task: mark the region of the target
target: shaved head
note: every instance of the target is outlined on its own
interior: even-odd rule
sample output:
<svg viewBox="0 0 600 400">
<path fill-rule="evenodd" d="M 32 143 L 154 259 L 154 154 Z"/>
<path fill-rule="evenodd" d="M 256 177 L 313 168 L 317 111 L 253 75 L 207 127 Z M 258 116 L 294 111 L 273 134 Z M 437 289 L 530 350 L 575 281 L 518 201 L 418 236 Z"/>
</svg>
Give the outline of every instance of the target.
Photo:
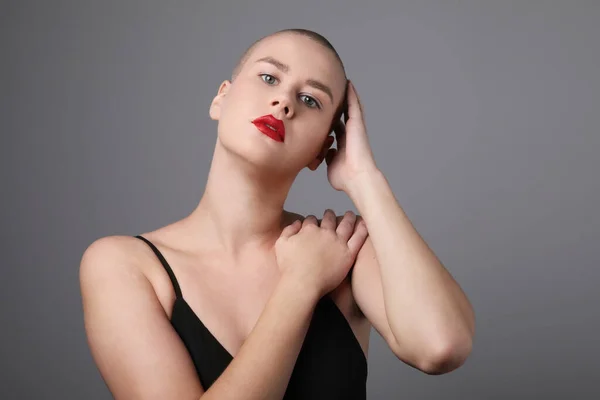
<svg viewBox="0 0 600 400">
<path fill-rule="evenodd" d="M 248 59 L 255 47 L 262 41 L 270 37 L 286 33 L 300 35 L 307 37 L 315 41 L 331 51 L 332 51 L 336 58 L 339 62 L 345 77 L 345 69 L 342 61 L 339 55 L 331 43 L 325 37 L 314 31 L 303 29 L 284 29 L 263 37 L 254 42 L 242 55 L 232 73 L 232 81 L 236 78 L 244 64 Z"/>
<path fill-rule="evenodd" d="M 263 41 L 274 36 L 288 34 L 298 35 L 310 38 L 333 53 L 341 68 L 344 76 L 344 80 L 347 81 L 347 79 L 344 65 L 338 53 L 328 39 L 316 32 L 310 30 L 294 28 L 296 29 L 287 29 L 281 30 L 263 37 L 254 42 L 242 55 L 239 60 L 232 73 L 231 79 L 232 83 L 236 78 L 251 55 L 254 49 Z M 347 95 L 345 90 L 342 100 L 336 109 L 333 120 L 331 124 L 330 131 L 332 130 L 335 123 L 340 120 L 342 113 L 347 114 Z"/>
</svg>

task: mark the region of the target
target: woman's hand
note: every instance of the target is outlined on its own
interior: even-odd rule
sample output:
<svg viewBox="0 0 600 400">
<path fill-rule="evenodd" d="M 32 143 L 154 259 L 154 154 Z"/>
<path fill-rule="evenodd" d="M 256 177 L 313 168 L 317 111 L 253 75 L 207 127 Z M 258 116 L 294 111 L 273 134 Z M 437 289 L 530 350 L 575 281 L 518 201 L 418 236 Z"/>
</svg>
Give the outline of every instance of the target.
<svg viewBox="0 0 600 400">
<path fill-rule="evenodd" d="M 377 170 L 370 145 L 369 144 L 361 104 L 353 84 L 349 80 L 347 95 L 348 109 L 345 113 L 345 124 L 340 119 L 334 126 L 334 131 L 337 143 L 337 149 L 329 149 L 326 156 L 326 162 L 328 166 L 327 175 L 330 183 L 334 189 L 345 192 L 349 195 L 350 188 L 354 179 L 364 173 L 370 173 Z"/>
<path fill-rule="evenodd" d="M 367 236 L 367 229 L 363 222 L 356 224 L 356 215 L 349 210 L 336 227 L 336 217 L 332 210 L 326 210 L 320 225 L 315 217 L 311 215 L 305 218 L 303 222 L 296 221 L 283 230 L 275 245 L 277 261 L 282 275 L 300 282 L 308 290 L 316 290 L 320 298 L 337 287 L 347 275 L 355 259 Z"/>
</svg>

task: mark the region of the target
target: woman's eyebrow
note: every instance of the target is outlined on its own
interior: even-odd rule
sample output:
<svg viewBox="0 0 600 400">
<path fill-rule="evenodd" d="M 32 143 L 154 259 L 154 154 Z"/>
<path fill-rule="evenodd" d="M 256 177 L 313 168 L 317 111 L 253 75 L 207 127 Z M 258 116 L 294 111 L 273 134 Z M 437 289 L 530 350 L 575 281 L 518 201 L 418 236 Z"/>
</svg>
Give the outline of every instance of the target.
<svg viewBox="0 0 600 400">
<path fill-rule="evenodd" d="M 319 81 L 311 79 L 308 79 L 306 82 L 308 85 L 313 87 L 326 93 L 330 99 L 331 104 L 333 104 L 333 97 L 331 89 L 326 85 L 322 83 Z"/>
<path fill-rule="evenodd" d="M 285 73 L 289 72 L 290 68 L 288 65 L 281 62 L 272 57 L 268 56 L 260 59 L 255 62 L 265 62 L 269 63 L 273 65 L 280 70 Z"/>
<path fill-rule="evenodd" d="M 271 64 L 284 73 L 288 73 L 290 70 L 290 66 L 270 56 L 266 56 L 257 60 L 256 63 L 261 62 L 266 62 Z M 311 79 L 307 79 L 306 84 L 308 85 L 322 91 L 327 94 L 330 100 L 333 105 L 333 97 L 331 89 L 323 83 L 317 80 Z"/>
</svg>

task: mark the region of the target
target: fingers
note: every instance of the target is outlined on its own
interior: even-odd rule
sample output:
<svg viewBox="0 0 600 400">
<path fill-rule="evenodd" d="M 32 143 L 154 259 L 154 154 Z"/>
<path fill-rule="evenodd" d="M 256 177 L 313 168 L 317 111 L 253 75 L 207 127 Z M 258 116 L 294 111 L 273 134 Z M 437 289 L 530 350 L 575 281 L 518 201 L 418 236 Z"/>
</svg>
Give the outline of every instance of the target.
<svg viewBox="0 0 600 400">
<path fill-rule="evenodd" d="M 347 96 L 348 98 L 348 114 L 347 118 L 350 119 L 350 118 L 354 119 L 361 118 L 363 111 L 361 103 L 353 83 L 349 81 L 348 86 L 348 92 Z"/>
<path fill-rule="evenodd" d="M 346 85 L 346 89 L 343 101 L 343 112 L 342 110 L 343 116 L 343 120 L 345 124 L 347 122 L 349 117 L 348 114 L 349 114 L 348 109 L 348 97 L 349 85 L 350 81 L 348 80 L 347 79 Z"/>
<path fill-rule="evenodd" d="M 318 222 L 315 216 L 313 215 L 309 215 L 303 220 L 302 224 L 302 228 L 303 228 L 309 225 L 314 225 L 318 226 Z"/>
<path fill-rule="evenodd" d="M 324 213 L 323 218 L 320 225 L 322 228 L 327 229 L 334 231 L 336 230 L 336 216 L 334 212 L 330 209 L 326 209 Z"/>
<path fill-rule="evenodd" d="M 298 233 L 302 226 L 301 221 L 297 220 L 292 223 L 284 228 L 281 233 L 280 237 L 288 238 Z"/>
<path fill-rule="evenodd" d="M 353 233 L 356 219 L 356 215 L 351 211 L 347 211 L 342 219 L 339 223 L 337 227 L 336 232 L 340 238 L 341 238 L 345 241 L 349 240 Z"/>
<path fill-rule="evenodd" d="M 340 149 L 345 147 L 346 139 L 346 129 L 344 124 L 340 119 L 334 126 L 334 130 L 335 136 L 337 143 L 337 148 Z"/>
<path fill-rule="evenodd" d="M 352 236 L 348 242 L 348 247 L 353 257 L 356 257 L 366 240 L 368 236 L 368 232 L 366 224 L 361 218 L 360 221 L 356 224 L 355 229 Z"/>
</svg>

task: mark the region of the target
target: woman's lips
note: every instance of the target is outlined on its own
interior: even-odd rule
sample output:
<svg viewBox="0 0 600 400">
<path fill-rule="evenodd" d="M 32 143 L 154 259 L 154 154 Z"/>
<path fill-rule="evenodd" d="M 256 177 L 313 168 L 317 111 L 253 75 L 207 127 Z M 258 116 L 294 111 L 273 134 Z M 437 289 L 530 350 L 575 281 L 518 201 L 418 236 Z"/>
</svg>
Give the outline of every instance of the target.
<svg viewBox="0 0 600 400">
<path fill-rule="evenodd" d="M 271 115 L 267 115 L 254 119 L 252 122 L 258 129 L 260 131 L 274 140 L 279 142 L 283 142 L 285 137 L 285 127 L 282 121 L 278 119 Z"/>
</svg>

